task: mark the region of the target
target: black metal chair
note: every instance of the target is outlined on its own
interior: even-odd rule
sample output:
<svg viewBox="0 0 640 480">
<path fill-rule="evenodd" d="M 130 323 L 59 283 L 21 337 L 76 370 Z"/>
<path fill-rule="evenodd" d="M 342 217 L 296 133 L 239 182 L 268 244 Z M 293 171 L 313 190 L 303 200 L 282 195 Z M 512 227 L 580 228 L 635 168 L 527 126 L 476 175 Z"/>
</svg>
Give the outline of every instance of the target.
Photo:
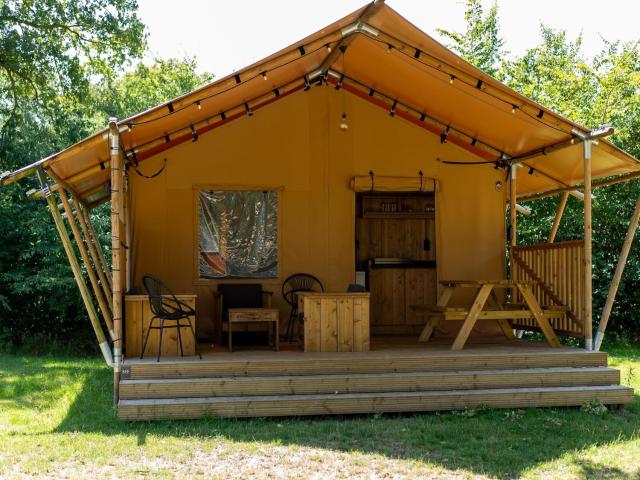
<svg viewBox="0 0 640 480">
<path fill-rule="evenodd" d="M 324 288 L 320 280 L 311 274 L 301 273 L 290 275 L 283 283 L 282 288 L 282 294 L 284 299 L 291 307 L 290 314 L 285 334 L 285 338 L 289 341 L 292 341 L 295 328 L 295 324 L 298 317 L 298 301 L 297 294 L 301 292 L 324 292 Z"/>
<path fill-rule="evenodd" d="M 203 359 L 198 345 L 194 329 L 189 316 L 195 316 L 195 310 L 183 302 L 179 301 L 171 290 L 157 277 L 153 275 L 145 275 L 143 278 L 143 285 L 149 297 L 150 308 L 153 315 L 146 333 L 140 358 L 142 359 L 144 355 L 151 330 L 153 329 L 160 330 L 159 335 L 159 341 L 157 357 L 159 363 L 162 345 L 163 331 L 166 328 L 177 328 L 180 356 L 184 356 L 181 337 L 181 328 L 188 326 L 193 334 L 195 345 L 195 350 L 200 359 Z M 154 326 L 154 320 L 159 320 L 160 326 Z M 173 323 L 165 326 L 165 322 L 171 322 Z M 186 319 L 187 323 L 180 322 Z"/>
</svg>

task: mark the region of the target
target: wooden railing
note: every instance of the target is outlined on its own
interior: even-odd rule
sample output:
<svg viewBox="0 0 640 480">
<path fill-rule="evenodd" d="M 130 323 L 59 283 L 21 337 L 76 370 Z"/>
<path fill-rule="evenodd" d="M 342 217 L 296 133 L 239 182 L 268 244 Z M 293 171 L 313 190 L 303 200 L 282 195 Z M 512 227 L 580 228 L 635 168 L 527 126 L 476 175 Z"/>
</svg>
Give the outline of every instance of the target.
<svg viewBox="0 0 640 480">
<path fill-rule="evenodd" d="M 580 338 L 584 338 L 584 240 L 516 246 L 512 249 L 511 255 L 512 259 L 511 263 L 512 279 L 519 281 L 525 281 L 530 283 L 533 291 L 541 305 L 561 305 L 568 308 L 566 317 L 553 319 L 551 323 L 557 333 Z M 518 320 L 513 322 L 514 327 L 524 329 L 535 329 L 535 320 Z M 523 301 L 517 294 L 515 301 L 519 303 Z"/>
</svg>

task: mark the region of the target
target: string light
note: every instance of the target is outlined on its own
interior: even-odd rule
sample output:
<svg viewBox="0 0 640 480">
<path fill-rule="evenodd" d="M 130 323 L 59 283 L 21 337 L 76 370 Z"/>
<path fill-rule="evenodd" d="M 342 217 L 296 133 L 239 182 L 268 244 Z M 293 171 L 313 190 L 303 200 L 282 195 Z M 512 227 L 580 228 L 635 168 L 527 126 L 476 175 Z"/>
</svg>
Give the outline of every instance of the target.
<svg viewBox="0 0 640 480">
<path fill-rule="evenodd" d="M 201 110 L 202 109 L 201 102 L 199 101 L 197 101 L 196 104 L 198 110 Z"/>
<path fill-rule="evenodd" d="M 450 129 L 450 128 L 451 127 L 447 126 L 445 131 L 440 135 L 440 140 L 441 144 L 445 144 L 447 141 Z"/>
<path fill-rule="evenodd" d="M 264 70 L 261 74 L 262 77 L 264 81 L 268 80 L 267 72 L 265 71 Z"/>
<path fill-rule="evenodd" d="M 390 116 L 395 116 L 397 104 L 397 100 L 394 100 L 393 104 L 388 113 L 389 113 Z"/>
<path fill-rule="evenodd" d="M 329 43 L 328 45 L 327 43 L 326 48 L 327 52 L 330 53 L 331 53 L 332 49 Z"/>
<path fill-rule="evenodd" d="M 453 75 L 450 75 L 449 83 L 452 84 L 455 82 L 453 81 L 457 78 Z"/>
<path fill-rule="evenodd" d="M 516 113 L 516 109 L 519 108 L 515 105 L 512 105 L 511 113 L 514 114 Z"/>
<path fill-rule="evenodd" d="M 127 126 L 127 131 L 130 132 L 132 131 L 133 127 L 134 126 L 130 123 L 128 123 Z"/>
<path fill-rule="evenodd" d="M 342 131 L 346 131 L 348 128 L 347 120 L 347 116 L 346 113 L 343 113 L 341 118 L 341 122 L 339 127 Z"/>
</svg>

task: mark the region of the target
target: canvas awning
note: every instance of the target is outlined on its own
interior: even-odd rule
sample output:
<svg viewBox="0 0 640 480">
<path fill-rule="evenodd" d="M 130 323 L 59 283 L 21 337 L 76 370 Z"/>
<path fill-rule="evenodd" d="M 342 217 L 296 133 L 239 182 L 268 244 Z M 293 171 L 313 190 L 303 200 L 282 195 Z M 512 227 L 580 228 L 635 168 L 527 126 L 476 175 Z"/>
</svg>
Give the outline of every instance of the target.
<svg viewBox="0 0 640 480">
<path fill-rule="evenodd" d="M 120 122 L 123 147 L 130 162 L 138 162 L 192 138 L 194 130 L 199 135 L 260 109 L 322 78 L 342 86 L 346 90 L 395 113 L 398 117 L 420 125 L 438 135 L 447 132 L 448 141 L 474 153 L 487 162 L 495 161 L 498 157 L 518 159 L 530 175 L 519 175 L 517 194 L 521 197 L 576 185 L 583 181 L 582 147 L 578 136 L 589 133 L 589 129 L 574 123 L 512 90 L 459 57 L 413 25 L 384 3 L 377 0 L 293 45 L 278 52 L 255 64 L 176 99 Z M 90 206 L 109 200 L 109 157 L 107 133 L 105 129 L 69 148 L 3 177 L 2 184 L 7 184 L 32 172 L 40 164 Z M 592 175 L 594 179 L 639 171 L 640 163 L 634 158 L 601 138 L 593 150 Z"/>
</svg>

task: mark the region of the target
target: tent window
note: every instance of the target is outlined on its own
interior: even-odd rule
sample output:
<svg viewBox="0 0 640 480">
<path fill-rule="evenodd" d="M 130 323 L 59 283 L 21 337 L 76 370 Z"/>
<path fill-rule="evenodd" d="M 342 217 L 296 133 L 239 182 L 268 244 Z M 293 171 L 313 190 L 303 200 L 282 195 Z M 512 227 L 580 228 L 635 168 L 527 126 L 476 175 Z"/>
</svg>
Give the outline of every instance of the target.
<svg viewBox="0 0 640 480">
<path fill-rule="evenodd" d="M 273 191 L 200 191 L 199 196 L 199 277 L 206 279 L 233 278 L 273 278 L 277 277 L 278 257 L 277 232 L 277 212 L 278 194 Z"/>
</svg>

